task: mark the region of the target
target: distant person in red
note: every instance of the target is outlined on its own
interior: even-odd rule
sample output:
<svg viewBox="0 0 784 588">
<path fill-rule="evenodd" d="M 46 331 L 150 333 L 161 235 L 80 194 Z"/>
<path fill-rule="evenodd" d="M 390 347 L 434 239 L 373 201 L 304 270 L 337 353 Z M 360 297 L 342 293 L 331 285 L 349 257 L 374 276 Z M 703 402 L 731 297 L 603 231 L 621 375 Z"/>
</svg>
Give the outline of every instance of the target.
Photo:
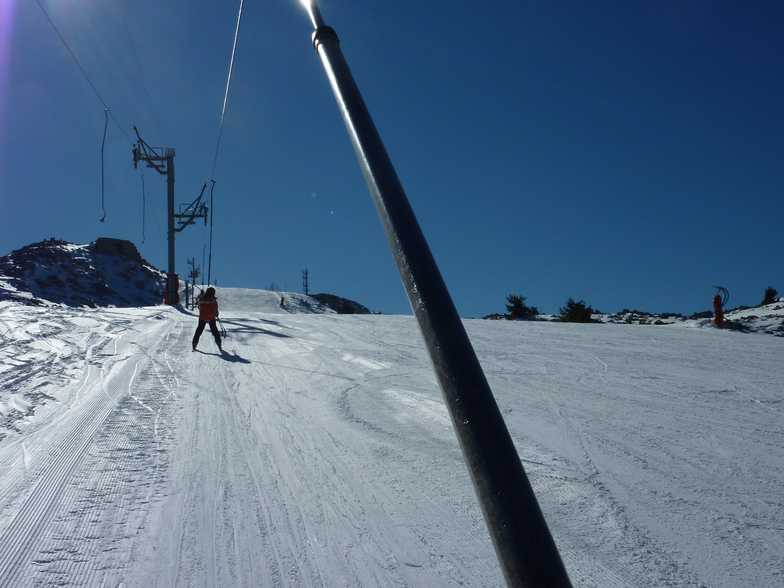
<svg viewBox="0 0 784 588">
<path fill-rule="evenodd" d="M 216 323 L 217 318 L 219 315 L 217 298 L 215 296 L 215 288 L 209 287 L 206 291 L 197 298 L 199 309 L 199 320 L 197 329 L 194 336 L 192 344 L 193 350 L 196 350 L 200 337 L 204 330 L 207 323 L 209 323 L 210 329 L 220 351 L 222 351 L 222 344 L 220 335 Z"/>
</svg>

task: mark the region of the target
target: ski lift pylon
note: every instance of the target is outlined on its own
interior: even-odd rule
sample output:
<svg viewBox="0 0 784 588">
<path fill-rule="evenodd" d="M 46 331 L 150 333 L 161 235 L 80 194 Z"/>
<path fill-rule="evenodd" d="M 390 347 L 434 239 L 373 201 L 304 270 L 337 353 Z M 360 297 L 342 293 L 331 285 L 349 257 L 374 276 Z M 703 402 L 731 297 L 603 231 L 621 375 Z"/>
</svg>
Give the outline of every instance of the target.
<svg viewBox="0 0 784 588">
<path fill-rule="evenodd" d="M 726 288 L 719 286 L 714 286 L 717 291 L 713 298 L 713 305 L 715 313 L 714 323 L 720 328 L 723 328 L 723 323 L 724 317 L 723 308 L 726 304 L 729 298 L 729 294 Z"/>
</svg>

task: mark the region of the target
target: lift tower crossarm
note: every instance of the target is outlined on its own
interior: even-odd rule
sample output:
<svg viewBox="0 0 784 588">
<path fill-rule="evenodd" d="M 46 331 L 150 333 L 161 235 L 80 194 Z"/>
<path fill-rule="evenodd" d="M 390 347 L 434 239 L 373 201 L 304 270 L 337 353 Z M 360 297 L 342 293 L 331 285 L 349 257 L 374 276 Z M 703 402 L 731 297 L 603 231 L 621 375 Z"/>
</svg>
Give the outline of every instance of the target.
<svg viewBox="0 0 784 588">
<path fill-rule="evenodd" d="M 181 210 L 179 214 L 175 214 L 175 218 L 177 219 L 181 226 L 176 229 L 176 233 L 182 231 L 186 226 L 195 224 L 195 218 L 203 218 L 206 226 L 208 213 L 208 209 L 207 205 L 200 202 L 208 184 L 205 183 L 198 198 L 183 210 L 181 204 Z"/>
<path fill-rule="evenodd" d="M 134 167 L 138 168 L 138 161 L 145 161 L 148 167 L 155 169 L 162 175 L 167 175 L 168 171 L 163 164 L 167 159 L 167 153 L 170 152 L 173 157 L 174 153 L 173 149 L 164 150 L 163 148 L 154 148 L 150 146 L 144 141 L 140 137 L 137 127 L 133 126 L 134 130 L 137 134 L 138 142 L 134 145 L 133 154 Z"/>
</svg>

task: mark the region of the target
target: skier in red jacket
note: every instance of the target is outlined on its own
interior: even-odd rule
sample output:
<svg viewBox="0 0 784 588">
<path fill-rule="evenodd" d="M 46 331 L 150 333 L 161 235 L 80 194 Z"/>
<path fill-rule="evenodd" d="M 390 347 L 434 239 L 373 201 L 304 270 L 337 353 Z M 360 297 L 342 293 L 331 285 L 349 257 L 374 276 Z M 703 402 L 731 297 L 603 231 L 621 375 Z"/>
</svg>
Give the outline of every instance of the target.
<svg viewBox="0 0 784 588">
<path fill-rule="evenodd" d="M 216 323 L 217 318 L 219 315 L 217 298 L 215 296 L 215 288 L 209 287 L 204 293 L 197 298 L 199 307 L 199 320 L 197 329 L 194 336 L 192 344 L 193 350 L 196 350 L 200 337 L 204 330 L 207 323 L 209 323 L 210 329 L 220 351 L 222 351 L 222 344 L 220 335 Z"/>
</svg>

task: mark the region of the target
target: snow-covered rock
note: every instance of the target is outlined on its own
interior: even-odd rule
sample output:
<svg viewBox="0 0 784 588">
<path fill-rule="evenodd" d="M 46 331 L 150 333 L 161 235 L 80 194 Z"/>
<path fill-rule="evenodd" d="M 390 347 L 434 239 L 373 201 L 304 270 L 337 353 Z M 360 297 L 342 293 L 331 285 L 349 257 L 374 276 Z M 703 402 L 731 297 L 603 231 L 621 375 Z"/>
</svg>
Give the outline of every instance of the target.
<svg viewBox="0 0 784 588">
<path fill-rule="evenodd" d="M 142 258 L 132 242 L 117 239 L 100 238 L 94 242 L 84 245 L 77 245 L 62 240 L 52 239 L 29 245 L 0 258 L 0 299 L 11 299 L 33 304 L 55 303 L 71 306 L 106 306 L 125 307 L 162 304 L 165 287 L 165 273 L 153 267 Z"/>
</svg>

